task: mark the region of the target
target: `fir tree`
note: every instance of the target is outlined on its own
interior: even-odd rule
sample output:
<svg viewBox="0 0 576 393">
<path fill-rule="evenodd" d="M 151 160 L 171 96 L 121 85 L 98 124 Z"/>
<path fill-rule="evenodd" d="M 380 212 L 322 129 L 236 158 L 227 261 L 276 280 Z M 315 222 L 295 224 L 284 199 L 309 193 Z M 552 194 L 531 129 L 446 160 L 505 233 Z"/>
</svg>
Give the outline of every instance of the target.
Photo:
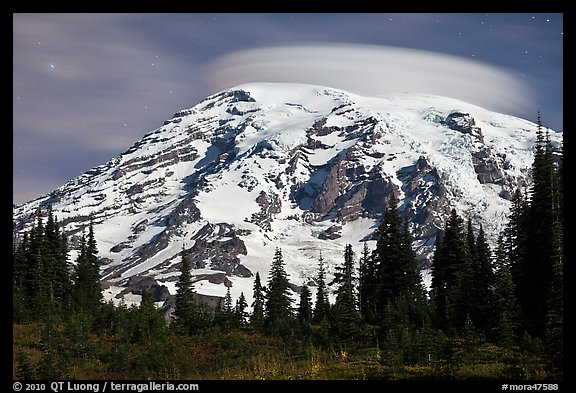
<svg viewBox="0 0 576 393">
<path fill-rule="evenodd" d="M 238 327 L 243 328 L 247 324 L 249 316 L 246 310 L 248 306 L 246 301 L 245 296 L 242 291 L 239 297 L 236 302 L 234 309 L 235 318 L 238 322 Z"/>
<path fill-rule="evenodd" d="M 538 123 L 534 162 L 532 168 L 533 181 L 530 194 L 531 198 L 527 212 L 525 253 L 518 268 L 519 273 L 517 279 L 518 300 L 523 313 L 528 333 L 535 337 L 544 338 L 545 332 L 545 323 L 548 312 L 547 305 L 555 263 L 557 258 L 555 243 L 558 236 L 558 227 L 559 196 L 556 169 L 552 157 L 552 148 L 550 144 L 548 132 L 543 133 L 540 115 L 538 115 Z"/>
<path fill-rule="evenodd" d="M 365 313 L 369 322 L 380 322 L 385 310 L 389 303 L 394 302 L 401 294 L 405 294 L 415 308 L 421 308 L 425 293 L 417 262 L 415 253 L 412 247 L 412 238 L 407 222 L 402 222 L 398 213 L 396 199 L 392 197 L 390 205 L 384 214 L 377 233 L 379 237 L 371 259 L 365 265 L 363 276 L 364 287 L 363 292 Z M 374 316 L 380 316 L 380 320 L 371 318 L 371 308 L 376 311 Z M 376 305 L 371 307 L 370 302 Z"/>
<path fill-rule="evenodd" d="M 35 379 L 35 371 L 33 366 L 31 362 L 30 356 L 22 351 L 18 351 L 16 354 L 16 362 L 17 366 L 16 379 L 23 380 L 27 381 Z"/>
<path fill-rule="evenodd" d="M 554 260 L 553 272 L 550 289 L 547 301 L 547 312 L 545 330 L 545 340 L 548 356 L 558 377 L 562 377 L 563 369 L 563 277 L 563 258 L 561 254 L 561 245 L 556 250 L 559 254 Z"/>
<path fill-rule="evenodd" d="M 510 267 L 509 256 L 506 251 L 505 241 L 501 235 L 498 240 L 495 262 L 497 268 L 495 274 L 495 285 L 493 297 L 493 303 L 495 322 L 494 331 L 492 335 L 498 344 L 508 347 L 515 345 L 518 341 L 518 337 L 520 325 L 520 313 L 515 294 L 515 286 L 513 281 Z"/>
<path fill-rule="evenodd" d="M 300 294 L 300 300 L 297 313 L 297 316 L 301 331 L 307 338 L 310 334 L 310 327 L 312 318 L 311 294 L 307 285 L 303 285 Z"/>
<path fill-rule="evenodd" d="M 228 285 L 227 290 L 226 295 L 225 295 L 223 307 L 223 311 L 229 314 L 232 314 L 233 310 L 233 304 L 230 288 Z"/>
<path fill-rule="evenodd" d="M 142 297 L 139 307 L 135 311 L 136 316 L 134 323 L 134 341 L 146 344 L 146 345 L 151 346 L 165 337 L 166 331 L 166 325 L 163 317 L 154 302 L 154 298 L 150 290 L 143 290 Z"/>
<path fill-rule="evenodd" d="M 29 276 L 28 271 L 28 260 L 27 256 L 28 250 L 28 234 L 24 232 L 22 240 L 19 245 L 17 245 L 13 253 L 13 317 L 15 322 L 23 322 L 29 319 L 28 296 L 27 289 L 28 285 L 27 280 Z"/>
<path fill-rule="evenodd" d="M 266 299 L 264 325 L 267 332 L 273 334 L 278 334 L 282 336 L 289 334 L 291 331 L 292 317 L 293 317 L 291 304 L 292 300 L 290 296 L 290 288 L 287 274 L 285 270 L 283 256 L 280 248 L 276 248 L 274 257 L 269 274 L 268 285 L 268 291 Z"/>
<path fill-rule="evenodd" d="M 313 314 L 313 323 L 318 324 L 329 319 L 330 307 L 326 285 L 326 278 L 325 276 L 326 274 L 324 266 L 322 254 L 320 253 L 319 257 L 318 272 L 317 283 L 316 300 L 314 309 Z"/>
<path fill-rule="evenodd" d="M 257 272 L 255 278 L 253 289 L 253 301 L 252 305 L 253 311 L 250 317 L 250 324 L 254 330 L 258 331 L 258 332 L 262 331 L 264 324 L 264 318 L 265 296 L 264 288 L 262 287 L 259 272 Z"/>
<path fill-rule="evenodd" d="M 43 256 L 45 267 L 45 278 L 47 282 L 48 299 L 52 306 L 61 309 L 63 306 L 68 305 L 71 295 L 71 268 L 68 259 L 68 251 L 66 235 L 60 231 L 57 218 L 53 215 L 51 207 L 49 208 L 47 222 L 45 228 L 45 251 Z M 93 250 L 96 254 L 98 250 Z"/>
<path fill-rule="evenodd" d="M 434 261 L 432 268 L 432 295 L 435 307 L 436 322 L 439 328 L 454 333 L 456 328 L 460 329 L 464 324 L 467 313 L 466 307 L 469 306 L 468 290 L 466 286 L 470 284 L 471 266 L 469 259 L 466 241 L 463 228 L 463 221 L 453 208 L 444 232 L 440 247 L 435 250 Z"/>
<path fill-rule="evenodd" d="M 400 288 L 400 294 L 406 294 L 410 307 L 410 314 L 412 321 L 420 326 L 429 316 L 426 288 L 425 288 L 417 261 L 416 254 L 412 247 L 413 239 L 409 229 L 409 225 L 406 221 L 403 226 L 403 240 L 404 264 L 404 286 Z"/>
<path fill-rule="evenodd" d="M 24 289 L 26 281 L 28 277 L 28 272 L 27 274 L 28 266 L 27 256 L 28 250 L 28 233 L 25 232 L 22 236 L 22 240 L 17 244 L 15 244 L 13 251 L 13 288 L 20 288 Z"/>
<path fill-rule="evenodd" d="M 471 257 L 473 268 L 472 293 L 470 316 L 473 323 L 484 335 L 489 335 L 494 325 L 493 300 L 493 294 L 495 283 L 494 269 L 492 263 L 492 254 L 482 227 L 481 225 L 474 246 L 475 253 Z"/>
<path fill-rule="evenodd" d="M 471 218 L 468 218 L 467 223 L 466 235 L 466 239 L 468 250 L 469 258 L 474 259 L 476 255 L 476 241 L 473 229 L 472 221 Z"/>
<path fill-rule="evenodd" d="M 228 331 L 235 328 L 239 327 L 239 322 L 236 317 L 234 310 L 230 287 L 227 287 L 227 291 L 225 296 L 219 307 L 214 317 L 215 323 L 221 327 L 224 331 Z"/>
<path fill-rule="evenodd" d="M 60 240 L 60 235 L 51 208 L 49 208 L 47 220 L 44 231 L 44 241 L 45 245 L 43 250 L 42 257 L 44 264 L 44 278 L 46 282 L 46 287 L 48 300 L 53 301 L 55 297 L 61 297 L 61 292 L 56 287 L 58 286 L 57 279 L 57 266 L 59 262 Z"/>
<path fill-rule="evenodd" d="M 181 266 L 179 280 L 176 286 L 177 290 L 175 298 L 174 325 L 177 331 L 191 334 L 196 333 L 197 322 L 194 320 L 198 318 L 198 306 L 196 301 L 194 288 L 192 283 L 192 279 L 189 260 L 185 250 L 183 249 L 181 253 Z"/>
<path fill-rule="evenodd" d="M 45 278 L 46 272 L 46 266 L 43 257 L 45 250 L 44 225 L 40 208 L 37 209 L 37 220 L 36 225 L 32 227 L 30 234 L 30 240 L 28 245 L 26 277 L 25 281 L 26 285 L 26 297 L 29 309 L 34 318 L 39 319 L 43 319 L 46 315 L 48 300 L 48 282 Z"/>
<path fill-rule="evenodd" d="M 60 257 L 56 272 L 56 278 L 59 282 L 59 288 L 61 291 L 61 299 L 64 311 L 70 307 L 72 299 L 72 288 L 73 284 L 72 277 L 73 268 L 69 260 L 69 252 L 68 239 L 65 233 L 62 231 L 60 238 L 59 259 Z"/>
<path fill-rule="evenodd" d="M 92 221 L 90 221 L 89 230 L 87 237 L 83 234 L 80 243 L 80 252 L 77 261 L 75 272 L 74 288 L 73 289 L 77 310 L 92 315 L 96 315 L 96 310 L 101 304 L 102 296 L 98 263 L 98 252 L 95 241 Z"/>
<path fill-rule="evenodd" d="M 338 337 L 343 341 L 352 341 L 360 335 L 360 317 L 357 308 L 355 288 L 354 255 L 351 244 L 345 246 L 344 257 L 344 262 L 341 266 L 337 266 L 335 272 L 334 279 L 329 285 L 336 285 L 335 293 L 336 299 L 332 311 L 332 327 Z"/>
<path fill-rule="evenodd" d="M 374 261 L 375 275 L 377 279 L 376 299 L 375 300 L 377 313 L 383 315 L 384 310 L 388 303 L 397 297 L 401 290 L 407 287 L 404 277 L 406 260 L 404 245 L 404 238 L 400 222 L 400 218 L 397 213 L 397 203 L 395 198 L 393 197 L 388 208 L 383 215 L 382 221 L 377 231 L 378 239 L 373 255 Z"/>
<path fill-rule="evenodd" d="M 370 282 L 370 276 L 373 272 L 373 269 L 371 269 L 370 253 L 366 242 L 364 240 L 362 254 L 359 260 L 358 279 L 358 302 L 359 312 L 362 317 L 366 319 L 366 311 L 368 307 L 364 298 L 364 295 L 369 292 L 367 286 L 367 282 Z M 368 293 L 368 299 L 370 296 Z"/>
<path fill-rule="evenodd" d="M 376 265 L 377 255 L 374 250 L 370 256 L 366 243 L 364 243 L 363 253 L 360 262 L 359 276 L 361 277 L 359 283 L 359 307 L 363 320 L 371 324 L 378 324 L 381 320 L 380 316 L 379 301 L 380 277 L 376 270 Z"/>
</svg>

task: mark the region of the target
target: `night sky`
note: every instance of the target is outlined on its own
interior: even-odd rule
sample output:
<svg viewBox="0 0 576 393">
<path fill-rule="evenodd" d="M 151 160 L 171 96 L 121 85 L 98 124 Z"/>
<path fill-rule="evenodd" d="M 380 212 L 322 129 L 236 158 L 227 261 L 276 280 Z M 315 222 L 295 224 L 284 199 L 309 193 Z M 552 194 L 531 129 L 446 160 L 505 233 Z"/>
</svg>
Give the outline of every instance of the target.
<svg viewBox="0 0 576 393">
<path fill-rule="evenodd" d="M 374 96 L 394 92 L 419 92 L 449 96 L 500 112 L 534 121 L 541 110 L 543 125 L 557 131 L 563 131 L 563 15 L 507 13 L 489 14 L 456 13 L 444 14 L 419 13 L 401 14 L 360 13 L 204 14 L 38 14 L 13 14 L 13 202 L 19 204 L 48 193 L 89 169 L 105 163 L 128 148 L 179 110 L 191 107 L 209 95 L 245 82 L 303 82 L 339 88 L 355 93 Z"/>
</svg>

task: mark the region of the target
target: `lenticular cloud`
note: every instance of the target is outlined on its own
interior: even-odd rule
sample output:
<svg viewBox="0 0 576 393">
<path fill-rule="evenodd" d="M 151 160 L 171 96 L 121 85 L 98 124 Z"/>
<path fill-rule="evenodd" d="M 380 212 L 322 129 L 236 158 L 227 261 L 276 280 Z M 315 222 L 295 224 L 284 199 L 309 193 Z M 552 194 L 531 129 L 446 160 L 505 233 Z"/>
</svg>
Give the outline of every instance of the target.
<svg viewBox="0 0 576 393">
<path fill-rule="evenodd" d="M 210 67 L 209 76 L 214 90 L 218 91 L 248 82 L 279 82 L 308 83 L 336 88 L 363 95 L 374 96 L 392 93 L 424 93 L 452 97 L 496 111 L 515 115 L 533 109 L 531 89 L 519 78 L 501 69 L 476 61 L 435 52 L 395 47 L 349 44 L 315 44 L 308 45 L 260 48 L 235 52 L 217 59 Z"/>
</svg>

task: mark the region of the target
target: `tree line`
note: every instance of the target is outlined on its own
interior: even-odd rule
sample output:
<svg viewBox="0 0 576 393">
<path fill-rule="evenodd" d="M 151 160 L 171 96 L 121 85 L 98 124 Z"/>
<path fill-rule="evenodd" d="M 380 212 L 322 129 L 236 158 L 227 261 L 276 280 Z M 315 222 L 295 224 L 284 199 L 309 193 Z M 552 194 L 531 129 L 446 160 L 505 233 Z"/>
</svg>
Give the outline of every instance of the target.
<svg viewBox="0 0 576 393">
<path fill-rule="evenodd" d="M 425 288 L 412 244 L 409 226 L 400 216 L 396 199 L 392 199 L 381 219 L 375 248 L 371 251 L 365 243 L 358 257 L 350 244 L 344 246 L 342 262 L 336 265 L 332 281 L 328 282 L 323 256 L 319 253 L 314 300 L 307 284 L 300 288 L 297 301 L 293 298 L 281 247 L 276 247 L 265 286 L 256 272 L 251 305 L 242 293 L 234 303 L 229 290 L 218 308 L 210 308 L 199 301 L 195 293 L 187 251 L 182 251 L 173 318 L 167 325 L 154 304 L 151 294 L 144 293 L 140 305 L 129 308 L 102 302 L 97 260 L 97 250 L 91 221 L 87 233 L 82 233 L 76 264 L 69 264 L 67 239 L 49 209 L 46 225 L 39 214 L 36 223 L 14 250 L 13 311 L 14 322 L 59 321 L 76 333 L 89 331 L 110 335 L 121 334 L 132 342 L 162 341 L 169 334 L 188 336 L 199 335 L 208 330 L 225 332 L 238 330 L 326 348 L 338 348 L 345 351 L 376 347 L 384 364 L 440 364 L 446 371 L 469 353 L 488 348 L 500 362 L 502 352 L 518 358 L 508 363 L 520 364 L 525 353 L 538 358 L 549 371 L 549 375 L 563 376 L 563 244 L 562 165 L 555 165 L 548 130 L 543 131 L 539 117 L 531 188 L 514 194 L 508 224 L 500 235 L 495 249 L 491 250 L 481 225 L 476 231 L 471 219 L 464 220 L 453 208 L 444 228 L 438 231 L 431 273 L 432 279 L 429 293 Z M 334 303 L 329 302 L 329 293 L 334 294 Z"/>
</svg>

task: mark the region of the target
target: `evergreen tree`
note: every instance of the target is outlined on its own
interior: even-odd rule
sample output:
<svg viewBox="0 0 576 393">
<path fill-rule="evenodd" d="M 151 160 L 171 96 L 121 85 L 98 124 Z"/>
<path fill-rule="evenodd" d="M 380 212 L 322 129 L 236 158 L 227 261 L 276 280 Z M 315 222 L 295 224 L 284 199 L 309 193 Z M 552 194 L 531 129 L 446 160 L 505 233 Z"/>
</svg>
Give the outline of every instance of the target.
<svg viewBox="0 0 576 393">
<path fill-rule="evenodd" d="M 303 285 L 300 294 L 300 300 L 297 315 L 298 321 L 302 332 L 307 338 L 311 333 L 310 327 L 312 319 L 311 293 L 307 285 Z"/>
<path fill-rule="evenodd" d="M 28 234 L 24 232 L 21 244 L 16 245 L 13 254 L 13 318 L 15 322 L 23 322 L 29 319 L 28 296 L 27 289 L 28 285 L 27 280 L 29 276 L 28 271 Z"/>
<path fill-rule="evenodd" d="M 28 277 L 28 272 L 27 274 L 28 266 L 27 256 L 28 250 L 28 233 L 25 232 L 22 236 L 22 240 L 17 244 L 14 245 L 13 252 L 13 288 L 20 288 L 24 289 L 26 281 Z"/>
<path fill-rule="evenodd" d="M 415 253 L 412 247 L 412 238 L 407 222 L 402 222 L 398 213 L 396 199 L 392 198 L 390 204 L 383 217 L 377 232 L 379 237 L 370 262 L 364 263 L 365 267 L 363 275 L 364 290 L 363 292 L 366 321 L 373 323 L 383 323 L 382 319 L 389 304 L 394 302 L 402 293 L 412 303 L 411 316 L 416 318 L 416 313 L 423 312 L 423 302 L 425 298 L 425 293 Z M 419 319 L 424 317 L 420 314 Z M 371 313 L 371 309 L 376 311 Z"/>
<path fill-rule="evenodd" d="M 245 296 L 242 291 L 239 297 L 236 302 L 234 310 L 235 317 L 238 322 L 238 327 L 243 328 L 247 324 L 249 316 L 246 310 L 248 306 L 246 301 Z"/>
<path fill-rule="evenodd" d="M 397 212 L 397 203 L 395 198 L 391 198 L 390 205 L 384 213 L 381 223 L 377 231 L 378 239 L 373 255 L 374 261 L 375 275 L 377 279 L 376 300 L 375 298 L 377 314 L 382 315 L 387 304 L 398 296 L 401 290 L 408 287 L 405 276 L 406 266 L 406 258 L 403 232 L 400 223 L 400 218 Z"/>
<path fill-rule="evenodd" d="M 71 281 L 67 247 L 65 249 L 63 243 L 64 234 L 60 234 L 58 222 L 51 209 L 48 209 L 48 216 L 46 224 L 44 225 L 40 208 L 38 209 L 36 223 L 29 233 L 25 232 L 19 244 L 16 240 L 13 255 L 13 303 L 15 320 L 21 321 L 30 320 L 41 320 L 60 317 L 64 306 L 68 304 L 71 297 Z"/>
<path fill-rule="evenodd" d="M 563 277 L 563 265 L 562 248 L 559 244 L 556 250 L 559 254 L 554 259 L 553 274 L 547 304 L 547 312 L 545 330 L 545 340 L 548 356 L 558 377 L 562 377 L 563 369 Z"/>
<path fill-rule="evenodd" d="M 366 304 L 365 293 L 369 299 L 370 298 L 369 289 L 367 284 L 370 283 L 371 275 L 375 272 L 371 263 L 369 250 L 366 242 L 364 240 L 362 254 L 359 261 L 358 278 L 358 302 L 359 312 L 362 318 L 366 319 L 367 315 L 367 309 L 370 307 Z M 372 300 L 374 297 L 372 295 Z"/>
<path fill-rule="evenodd" d="M 354 255 L 351 244 L 345 246 L 344 257 L 344 262 L 341 266 L 337 266 L 335 272 L 334 279 L 329 285 L 336 285 L 335 293 L 336 299 L 332 311 L 332 327 L 336 335 L 342 341 L 354 341 L 360 334 L 360 317 L 357 308 L 355 288 Z"/>
<path fill-rule="evenodd" d="M 552 240 L 552 244 L 553 248 L 551 254 L 553 265 L 552 278 L 547 303 L 547 314 L 545 330 L 545 341 L 547 345 L 549 357 L 556 372 L 558 377 L 562 378 L 563 370 L 563 276 L 563 180 L 563 166 L 561 162 L 553 180 L 556 185 L 555 189 L 557 190 L 556 201 L 556 217 L 553 228 L 554 232 Z M 550 143 L 547 144 L 550 151 Z"/>
<path fill-rule="evenodd" d="M 552 148 L 550 143 L 548 131 L 543 133 L 540 115 L 538 115 L 538 123 L 534 162 L 532 168 L 533 181 L 530 192 L 531 197 L 527 214 L 525 252 L 518 268 L 519 272 L 516 283 L 518 291 L 518 300 L 523 313 L 528 333 L 537 338 L 544 338 L 545 332 L 545 323 L 548 312 L 548 301 L 554 268 L 557 257 L 555 242 L 558 237 L 558 228 L 559 196 L 556 169 L 552 157 Z"/>
<path fill-rule="evenodd" d="M 493 294 L 495 283 L 494 269 L 492 265 L 492 254 L 486 238 L 485 233 L 481 225 L 474 246 L 475 251 L 471 258 L 473 269 L 470 317 L 476 328 L 486 335 L 489 335 L 494 325 L 493 300 Z"/>
<path fill-rule="evenodd" d="M 143 290 L 142 297 L 139 307 L 135 309 L 135 314 L 133 340 L 147 345 L 151 346 L 164 338 L 166 333 L 166 324 L 164 318 L 154 303 L 154 298 L 150 290 Z"/>
<path fill-rule="evenodd" d="M 377 254 L 375 250 L 370 255 L 366 243 L 364 243 L 363 252 L 360 261 L 360 268 L 359 274 L 360 278 L 358 287 L 359 293 L 359 308 L 363 320 L 370 324 L 378 324 L 381 320 L 379 305 L 379 290 L 381 286 L 380 277 L 376 269 Z"/>
<path fill-rule="evenodd" d="M 252 328 L 259 332 L 262 331 L 264 324 L 264 318 L 265 296 L 264 288 L 262 287 L 259 272 L 257 272 L 255 278 L 253 289 L 253 301 L 252 305 L 253 311 L 250 317 L 250 324 Z"/>
<path fill-rule="evenodd" d="M 427 296 L 427 292 L 422 279 L 415 252 L 412 247 L 413 239 L 409 229 L 409 225 L 406 221 L 403 226 L 403 236 L 404 266 L 404 286 L 400 290 L 400 294 L 406 294 L 409 306 L 411 321 L 420 326 L 429 318 L 429 314 Z"/>
<path fill-rule="evenodd" d="M 62 370 L 62 366 L 58 363 L 57 359 L 57 355 L 53 349 L 49 347 L 43 350 L 41 358 L 36 371 L 36 375 L 39 379 L 44 380 L 58 380 L 65 379 L 64 373 Z"/>
<path fill-rule="evenodd" d="M 326 274 L 324 266 L 322 254 L 320 252 L 319 258 L 317 283 L 316 300 L 314 309 L 313 314 L 313 323 L 318 324 L 324 321 L 328 321 L 330 312 L 330 306 L 326 284 Z"/>
<path fill-rule="evenodd" d="M 48 230 L 49 227 L 47 222 L 46 235 L 47 243 L 50 250 L 50 259 L 52 260 L 51 269 L 51 275 L 53 282 L 53 297 L 59 302 L 64 305 L 70 300 L 72 283 L 71 280 L 71 265 L 68 259 L 68 244 L 66 234 L 60 230 L 57 217 L 53 216 L 54 230 Z M 49 215 L 49 220 L 52 215 L 52 211 L 50 208 Z"/>
<path fill-rule="evenodd" d="M 30 313 L 36 320 L 45 318 L 47 309 L 48 299 L 48 283 L 45 279 L 46 272 L 46 268 L 43 257 L 45 250 L 44 225 L 40 208 L 37 209 L 37 220 L 36 225 L 32 227 L 30 234 L 30 240 L 28 245 L 26 277 L 25 281 L 26 285 L 26 297 Z"/>
<path fill-rule="evenodd" d="M 189 260 L 185 250 L 183 249 L 181 253 L 181 266 L 179 280 L 176 285 L 177 291 L 175 297 L 174 326 L 177 331 L 184 333 L 192 334 L 197 332 L 197 322 L 195 319 L 199 318 L 198 311 L 198 305 L 195 296 L 195 291 L 193 286 Z"/>
<path fill-rule="evenodd" d="M 72 285 L 73 287 L 72 275 L 74 270 L 69 260 L 69 252 L 68 239 L 66 234 L 62 232 L 60 237 L 59 262 L 56 271 L 56 278 L 59 283 L 59 289 L 61 292 L 61 299 L 63 310 L 69 309 L 72 301 Z"/>
<path fill-rule="evenodd" d="M 216 313 L 214 317 L 215 323 L 221 327 L 225 331 L 229 331 L 236 328 L 240 325 L 239 321 L 237 320 L 237 316 L 234 310 L 230 287 L 227 287 L 227 291 L 223 301 L 216 310 Z"/>
<path fill-rule="evenodd" d="M 16 354 L 16 362 L 17 366 L 16 379 L 23 380 L 27 381 L 35 379 L 35 371 L 33 366 L 31 362 L 30 356 L 22 351 L 18 351 Z"/>
<path fill-rule="evenodd" d="M 45 250 L 43 255 L 44 265 L 44 270 L 49 308 L 54 312 L 61 312 L 64 306 L 67 306 L 70 300 L 72 284 L 71 279 L 71 267 L 68 258 L 68 251 L 66 235 L 60 231 L 57 218 L 54 216 L 51 208 L 48 208 L 48 215 L 44 234 L 45 242 Z M 98 250 L 93 250 L 96 254 Z"/>
<path fill-rule="evenodd" d="M 440 247 L 435 250 L 434 261 L 432 268 L 432 295 L 435 307 L 436 322 L 439 328 L 451 333 L 463 327 L 469 304 L 469 287 L 471 280 L 471 268 L 463 226 L 462 219 L 453 208 L 444 232 Z"/>
<path fill-rule="evenodd" d="M 89 315 L 95 315 L 97 308 L 101 305 L 102 299 L 98 262 L 96 242 L 94 236 L 92 219 L 91 219 L 87 238 L 83 233 L 80 243 L 80 252 L 77 261 L 75 272 L 74 288 L 73 289 L 75 303 L 78 311 L 85 312 Z"/>
<path fill-rule="evenodd" d="M 467 222 L 466 239 L 468 251 L 469 258 L 473 261 L 476 257 L 476 239 L 474 234 L 472 222 L 471 218 L 468 218 Z"/>
<path fill-rule="evenodd" d="M 283 256 L 280 248 L 276 248 L 274 257 L 269 274 L 268 285 L 268 291 L 266 299 L 264 325 L 266 332 L 273 334 L 278 334 L 282 336 L 289 334 L 292 328 L 292 320 L 293 316 L 292 312 L 289 282 L 287 274 L 285 270 Z"/>
<path fill-rule="evenodd" d="M 504 239 L 501 235 L 498 240 L 495 262 L 497 268 L 495 274 L 495 285 L 493 297 L 493 302 L 495 321 L 494 331 L 492 335 L 497 343 L 504 346 L 510 347 L 514 345 L 518 342 L 518 338 L 520 325 L 520 313 L 515 294 L 515 286 L 513 281 L 510 267 L 509 256 L 506 251 L 506 247 Z"/>
<path fill-rule="evenodd" d="M 42 258 L 44 265 L 44 277 L 47 293 L 47 300 L 54 301 L 55 297 L 61 297 L 61 292 L 56 287 L 58 286 L 56 269 L 59 262 L 60 240 L 60 235 L 51 209 L 49 207 L 47 221 L 44 230 L 44 249 L 42 254 Z"/>
<path fill-rule="evenodd" d="M 227 287 L 227 291 L 224 300 L 223 309 L 226 313 L 231 314 L 233 313 L 233 303 L 231 295 L 230 287 Z"/>
</svg>

